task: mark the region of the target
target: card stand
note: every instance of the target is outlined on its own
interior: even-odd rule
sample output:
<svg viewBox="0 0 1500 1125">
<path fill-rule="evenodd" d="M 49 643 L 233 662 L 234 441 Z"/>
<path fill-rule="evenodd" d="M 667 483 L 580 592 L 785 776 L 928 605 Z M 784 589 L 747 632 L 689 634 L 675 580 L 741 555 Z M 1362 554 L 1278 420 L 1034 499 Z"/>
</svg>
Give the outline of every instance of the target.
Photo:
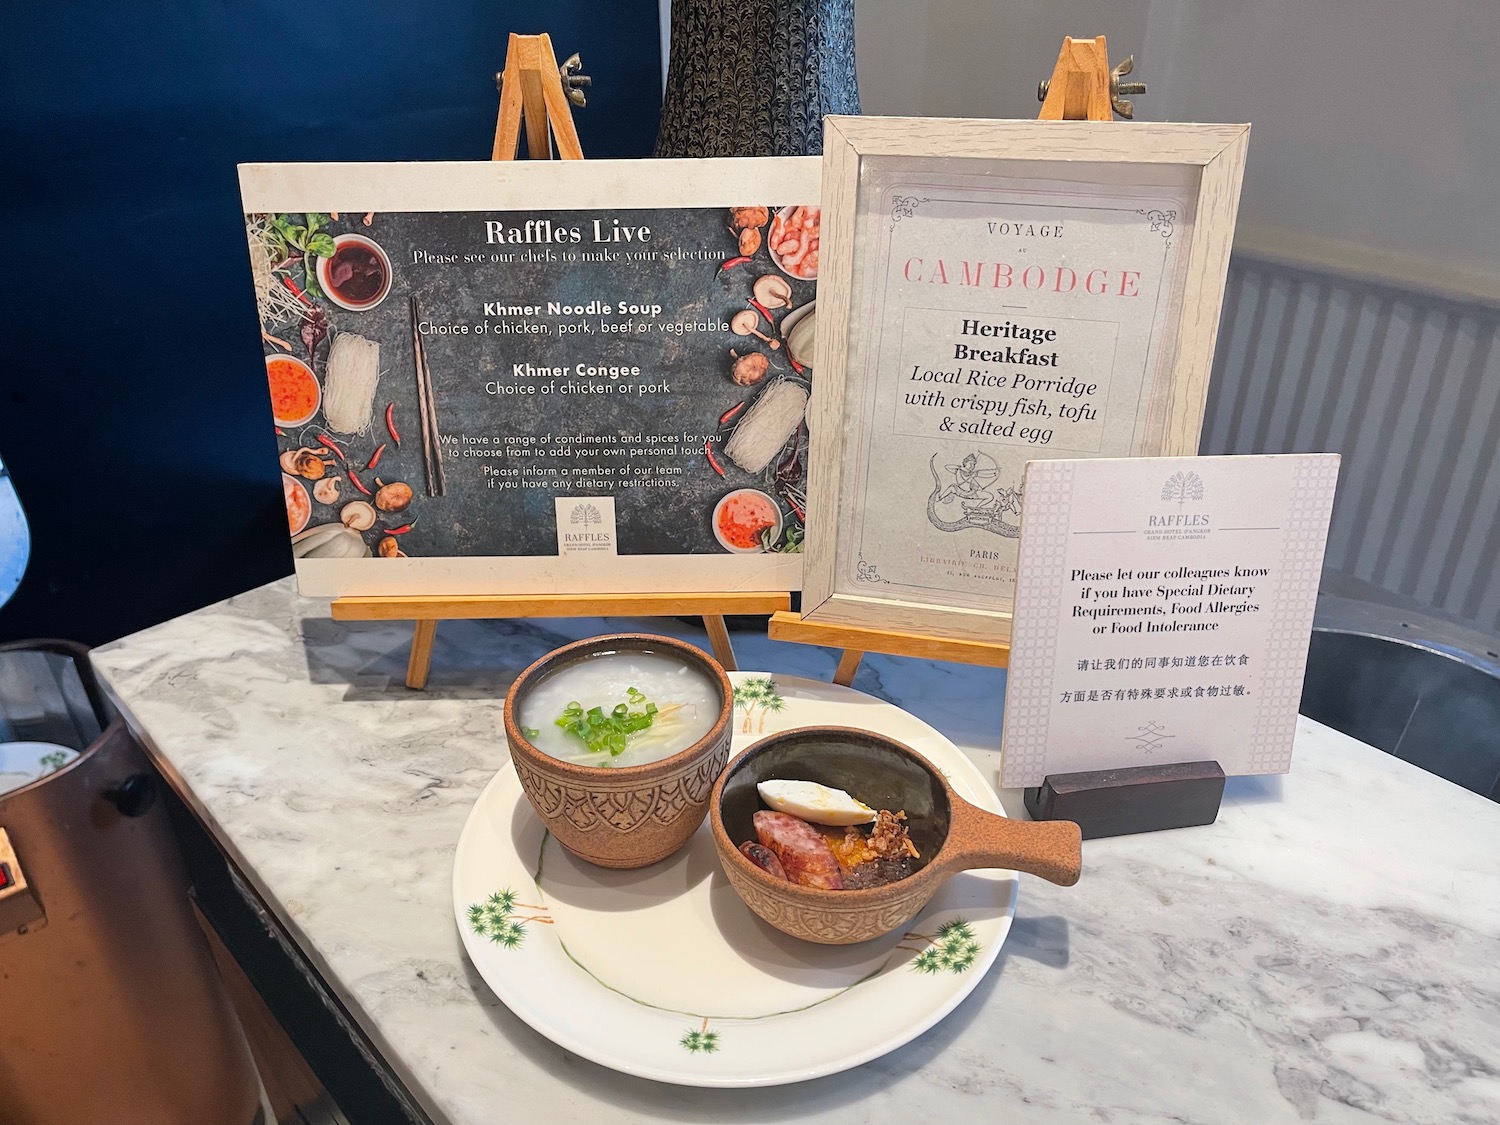
<svg viewBox="0 0 1500 1125">
<path fill-rule="evenodd" d="M 1217 761 L 1194 762 L 1048 775 L 1041 786 L 1024 790 L 1024 804 L 1034 820 L 1069 820 L 1080 824 L 1083 840 L 1212 824 L 1217 820 L 1226 778 Z"/>
<path fill-rule="evenodd" d="M 779 592 L 715 592 L 709 593 L 434 596 L 344 596 L 331 602 L 334 620 L 415 620 L 415 629 L 405 682 L 410 689 L 422 690 L 428 679 L 437 626 L 440 620 L 610 616 L 701 616 L 716 659 L 729 671 L 737 667 L 724 616 L 736 614 L 764 615 L 788 608 L 791 595 Z"/>
</svg>

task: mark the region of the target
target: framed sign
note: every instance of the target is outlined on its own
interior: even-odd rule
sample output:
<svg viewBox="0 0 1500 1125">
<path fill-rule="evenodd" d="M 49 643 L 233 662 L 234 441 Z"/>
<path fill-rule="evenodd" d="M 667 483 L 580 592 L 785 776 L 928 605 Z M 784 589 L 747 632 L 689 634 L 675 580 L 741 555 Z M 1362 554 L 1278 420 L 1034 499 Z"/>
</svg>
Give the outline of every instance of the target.
<svg viewBox="0 0 1500 1125">
<path fill-rule="evenodd" d="M 802 616 L 808 620 L 959 639 L 994 640 L 1008 637 L 1015 587 L 1023 470 L 1029 460 L 1196 454 L 1240 186 L 1248 126 L 830 117 L 826 121 L 822 196 L 827 227 L 813 420 L 810 521 Z"/>
<path fill-rule="evenodd" d="M 300 588 L 310 595 L 775 591 L 800 589 L 820 223 L 817 158 L 687 161 L 566 161 L 242 166 L 241 185 L 288 516 Z"/>
</svg>

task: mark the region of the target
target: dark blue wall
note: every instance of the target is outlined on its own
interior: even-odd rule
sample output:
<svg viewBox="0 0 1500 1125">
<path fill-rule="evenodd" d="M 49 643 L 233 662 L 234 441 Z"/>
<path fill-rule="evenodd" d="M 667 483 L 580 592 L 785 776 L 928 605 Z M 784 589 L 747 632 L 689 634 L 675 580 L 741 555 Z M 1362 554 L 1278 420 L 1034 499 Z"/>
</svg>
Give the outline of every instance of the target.
<svg viewBox="0 0 1500 1125">
<path fill-rule="evenodd" d="M 657 6 L 652 0 L 577 0 L 523 4 L 456 0 L 304 2 L 96 0 L 86 3 L 10 4 L 0 24 L 0 228 L 4 265 L 0 359 L 0 448 L 32 523 L 33 563 L 14 600 L 0 612 L 0 640 L 47 634 L 100 643 L 291 572 L 291 563 L 238 196 L 235 164 L 252 161 L 485 159 L 489 154 L 497 105 L 493 75 L 502 65 L 507 32 L 549 32 L 560 57 L 578 50 L 596 85 L 576 118 L 585 153 L 594 158 L 646 156 L 655 138 L 661 96 Z"/>
</svg>

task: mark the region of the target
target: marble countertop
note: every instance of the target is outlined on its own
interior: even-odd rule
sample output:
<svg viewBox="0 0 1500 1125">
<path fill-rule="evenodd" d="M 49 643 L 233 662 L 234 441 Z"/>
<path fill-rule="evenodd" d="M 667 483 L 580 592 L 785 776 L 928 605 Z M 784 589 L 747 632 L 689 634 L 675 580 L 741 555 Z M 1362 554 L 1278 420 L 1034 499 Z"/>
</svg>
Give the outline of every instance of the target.
<svg viewBox="0 0 1500 1125">
<path fill-rule="evenodd" d="M 507 755 L 499 732 L 504 683 L 544 650 L 605 629 L 600 620 L 453 622 L 439 628 L 429 689 L 415 694 L 403 686 L 409 624 L 332 622 L 325 603 L 299 599 L 287 579 L 97 649 L 92 658 L 164 769 L 424 1111 L 444 1125 L 521 1121 L 902 1122 L 991 1119 L 1046 1123 L 1496 1122 L 1500 1106 L 1500 806 L 1305 719 L 1299 722 L 1294 772 L 1285 777 L 1231 779 L 1216 825 L 1085 843 L 1084 881 L 1066 890 L 1023 875 L 1015 924 L 995 966 L 953 1015 L 906 1047 L 847 1073 L 791 1086 L 744 1090 L 686 1089 L 624 1076 L 568 1054 L 525 1026 L 495 999 L 464 956 L 450 906 L 450 863 L 468 809 Z M 1002 671 L 869 656 L 854 686 L 908 709 L 950 736 L 992 778 L 997 770 Z M 836 653 L 737 635 L 740 666 L 828 679 Z M 649 627 L 691 638 L 692 627 L 667 620 Z"/>
</svg>

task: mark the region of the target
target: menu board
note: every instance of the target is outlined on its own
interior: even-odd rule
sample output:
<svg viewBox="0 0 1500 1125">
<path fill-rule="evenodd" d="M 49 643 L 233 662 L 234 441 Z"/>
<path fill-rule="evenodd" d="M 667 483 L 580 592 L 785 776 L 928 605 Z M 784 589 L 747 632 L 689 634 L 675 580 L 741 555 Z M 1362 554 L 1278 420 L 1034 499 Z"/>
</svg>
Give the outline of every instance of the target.
<svg viewBox="0 0 1500 1125">
<path fill-rule="evenodd" d="M 301 590 L 310 595 L 788 590 L 800 587 L 819 230 L 817 159 L 243 166 L 241 183 L 288 518 Z"/>
</svg>

